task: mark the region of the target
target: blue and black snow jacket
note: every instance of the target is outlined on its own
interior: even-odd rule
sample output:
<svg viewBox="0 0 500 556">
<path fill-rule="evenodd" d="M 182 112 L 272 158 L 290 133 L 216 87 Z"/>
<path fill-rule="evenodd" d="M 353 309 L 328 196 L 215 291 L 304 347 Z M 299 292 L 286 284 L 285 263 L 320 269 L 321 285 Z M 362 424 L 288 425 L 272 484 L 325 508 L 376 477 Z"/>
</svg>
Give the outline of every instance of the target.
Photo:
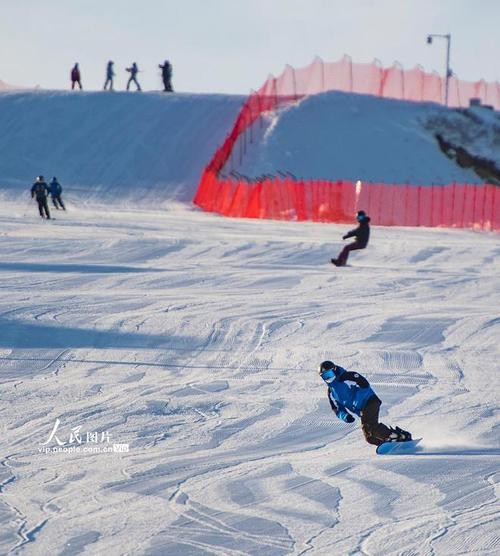
<svg viewBox="0 0 500 556">
<path fill-rule="evenodd" d="M 62 187 L 61 186 L 58 182 L 53 180 L 50 183 L 49 189 L 51 196 L 58 196 L 60 195 L 62 191 Z"/>
<path fill-rule="evenodd" d="M 337 365 L 334 372 L 336 378 L 328 382 L 328 395 L 331 407 L 338 418 L 348 422 L 349 411 L 359 416 L 369 400 L 373 397 L 377 397 L 366 378 L 355 372 L 349 372 Z"/>
</svg>

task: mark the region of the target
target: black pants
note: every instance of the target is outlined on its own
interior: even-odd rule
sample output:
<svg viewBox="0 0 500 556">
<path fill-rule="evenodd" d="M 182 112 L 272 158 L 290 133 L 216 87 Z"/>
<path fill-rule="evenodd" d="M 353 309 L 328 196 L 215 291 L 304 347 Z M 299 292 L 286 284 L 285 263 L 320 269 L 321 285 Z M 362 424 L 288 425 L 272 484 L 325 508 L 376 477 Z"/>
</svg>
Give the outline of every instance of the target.
<svg viewBox="0 0 500 556">
<path fill-rule="evenodd" d="M 379 422 L 379 412 L 382 401 L 374 395 L 367 403 L 361 414 L 362 429 L 367 442 L 378 446 L 388 439 L 391 431 L 385 424 Z"/>
<path fill-rule="evenodd" d="M 52 195 L 52 199 L 53 203 L 56 208 L 57 209 L 61 208 L 65 211 L 65 207 L 63 203 L 60 195 Z"/>
<path fill-rule="evenodd" d="M 360 245 L 360 244 L 356 242 L 354 242 L 345 246 L 339 255 L 338 254 L 337 260 L 339 264 L 339 266 L 343 266 L 347 263 L 348 257 L 350 252 L 356 250 L 363 249 L 367 246 Z"/>
<path fill-rule="evenodd" d="M 141 91 L 141 88 L 135 76 L 131 76 L 133 77 L 130 77 L 127 83 L 126 89 L 128 92 L 131 83 L 134 82 L 136 85 L 138 91 Z"/>
<path fill-rule="evenodd" d="M 37 198 L 37 201 L 40 215 L 43 219 L 45 213 L 46 218 L 50 219 L 50 215 L 47 202 L 47 198 Z"/>
</svg>

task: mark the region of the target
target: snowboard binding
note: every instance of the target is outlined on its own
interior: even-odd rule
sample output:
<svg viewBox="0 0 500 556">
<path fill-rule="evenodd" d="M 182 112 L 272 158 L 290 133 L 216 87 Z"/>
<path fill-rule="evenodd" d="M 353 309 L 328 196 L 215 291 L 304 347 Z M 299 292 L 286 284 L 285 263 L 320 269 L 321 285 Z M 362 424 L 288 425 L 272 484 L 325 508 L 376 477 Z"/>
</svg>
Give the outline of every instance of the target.
<svg viewBox="0 0 500 556">
<path fill-rule="evenodd" d="M 412 440 L 412 436 L 410 432 L 404 430 L 397 426 L 394 428 L 390 427 L 391 432 L 387 441 L 390 442 L 401 442 L 410 441 Z"/>
</svg>

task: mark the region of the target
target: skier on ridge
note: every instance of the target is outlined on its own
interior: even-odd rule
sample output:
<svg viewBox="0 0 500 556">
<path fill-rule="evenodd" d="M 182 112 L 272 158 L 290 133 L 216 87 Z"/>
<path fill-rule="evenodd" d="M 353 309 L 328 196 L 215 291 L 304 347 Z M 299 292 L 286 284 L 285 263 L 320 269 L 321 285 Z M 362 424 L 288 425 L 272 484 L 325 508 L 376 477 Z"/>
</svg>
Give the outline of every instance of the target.
<svg viewBox="0 0 500 556">
<path fill-rule="evenodd" d="M 164 92 L 173 92 L 173 89 L 171 81 L 172 75 L 172 67 L 171 63 L 167 60 L 165 60 L 164 64 L 159 64 L 159 67 L 162 71 L 162 79 L 164 87 Z"/>
<path fill-rule="evenodd" d="M 126 89 L 128 92 L 131 83 L 134 82 L 136 85 L 138 91 L 142 90 L 138 81 L 137 80 L 137 75 L 139 71 L 138 67 L 135 61 L 130 68 L 126 68 L 126 71 L 130 73 L 130 77 L 127 83 Z"/>
<path fill-rule="evenodd" d="M 78 62 L 77 64 L 76 62 L 72 69 L 70 75 L 72 85 L 71 86 L 72 91 L 76 87 L 74 86 L 78 85 L 81 91 L 82 88 L 81 77 L 81 75 Z"/>
<path fill-rule="evenodd" d="M 113 79 L 115 75 L 114 68 L 114 62 L 110 60 L 107 64 L 106 69 L 106 80 L 104 86 L 104 90 L 107 90 L 108 84 L 110 87 L 109 91 L 113 91 Z"/>
<path fill-rule="evenodd" d="M 338 418 L 348 423 L 352 423 L 356 420 L 349 412 L 353 413 L 360 417 L 365 438 L 368 443 L 378 446 L 386 442 L 399 442 L 412 440 L 411 434 L 397 427 L 391 428 L 378 421 L 381 402 L 365 377 L 355 372 L 350 372 L 330 361 L 323 361 L 319 367 L 319 374 L 328 386 L 328 395 L 331 407 Z"/>
</svg>

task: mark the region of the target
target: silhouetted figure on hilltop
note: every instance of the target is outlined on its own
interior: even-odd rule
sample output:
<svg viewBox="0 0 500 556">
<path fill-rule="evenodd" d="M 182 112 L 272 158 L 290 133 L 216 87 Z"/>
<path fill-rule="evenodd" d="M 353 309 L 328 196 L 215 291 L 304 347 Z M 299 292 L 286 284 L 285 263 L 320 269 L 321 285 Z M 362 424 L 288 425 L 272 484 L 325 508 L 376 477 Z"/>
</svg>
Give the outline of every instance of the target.
<svg viewBox="0 0 500 556">
<path fill-rule="evenodd" d="M 165 60 L 164 65 L 160 64 L 159 67 L 162 71 L 162 77 L 164 88 L 164 92 L 173 92 L 173 89 L 171 81 L 172 77 L 172 67 L 171 63 L 167 60 Z"/>
<path fill-rule="evenodd" d="M 104 86 L 104 90 L 107 90 L 108 85 L 111 86 L 109 90 L 113 91 L 113 79 L 115 75 L 114 68 L 113 69 L 114 62 L 110 60 L 107 64 L 106 73 L 106 80 Z"/>
<path fill-rule="evenodd" d="M 142 90 L 137 80 L 137 75 L 139 71 L 137 64 L 134 62 L 130 68 L 126 68 L 126 71 L 130 73 L 130 77 L 127 83 L 126 89 L 128 92 L 131 82 L 135 82 L 138 92 Z"/>
<path fill-rule="evenodd" d="M 38 205 L 40 216 L 44 219 L 44 214 L 47 219 L 51 219 L 47 201 L 47 193 L 50 191 L 45 181 L 43 176 L 41 175 L 37 177 L 35 182 L 31 188 L 31 197 L 36 199 Z"/>
<path fill-rule="evenodd" d="M 72 91 L 74 88 L 77 83 L 81 91 L 82 87 L 81 80 L 80 68 L 79 70 L 79 64 L 77 63 L 76 62 L 71 71 L 70 78 L 71 76 L 72 87 L 71 85 Z"/>
</svg>

